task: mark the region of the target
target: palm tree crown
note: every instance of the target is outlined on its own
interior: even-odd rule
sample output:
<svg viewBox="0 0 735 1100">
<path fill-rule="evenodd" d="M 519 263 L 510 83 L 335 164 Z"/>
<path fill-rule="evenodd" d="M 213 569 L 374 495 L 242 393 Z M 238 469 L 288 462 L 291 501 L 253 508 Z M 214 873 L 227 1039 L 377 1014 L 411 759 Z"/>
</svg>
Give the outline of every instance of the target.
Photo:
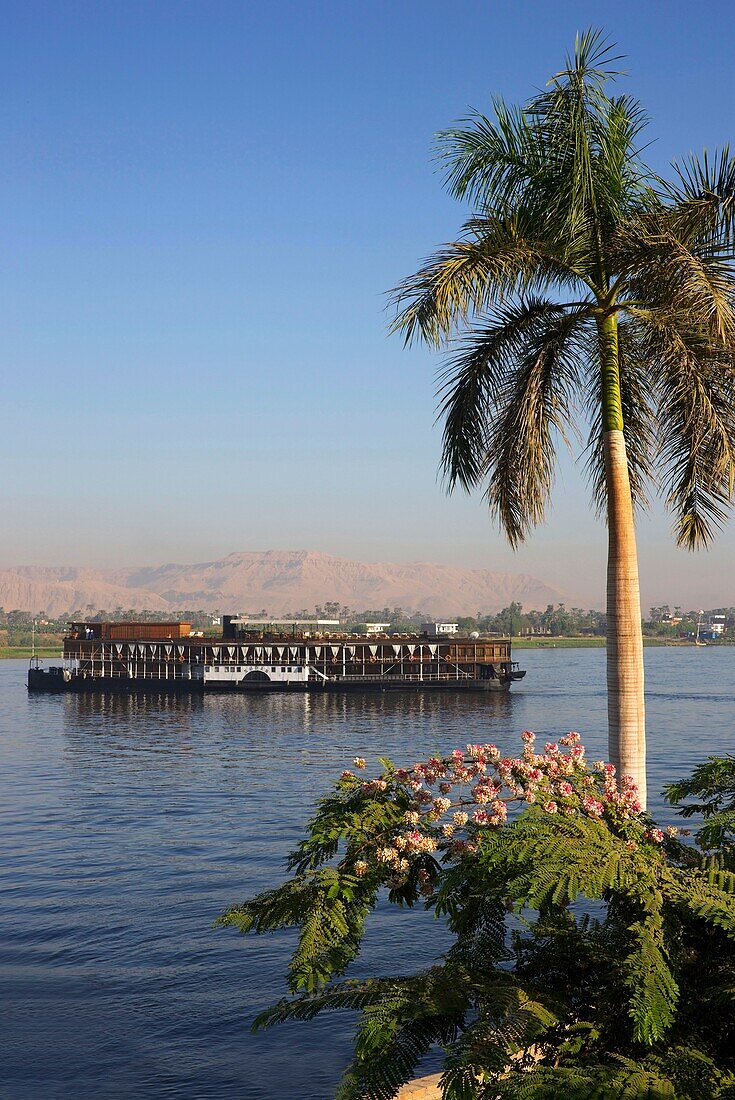
<svg viewBox="0 0 735 1100">
<path fill-rule="evenodd" d="M 609 754 L 614 763 L 635 779 L 645 805 L 645 721 L 642 642 L 634 506 L 647 504 L 647 487 L 656 485 L 674 514 L 678 544 L 692 549 L 707 544 L 725 517 L 735 482 L 735 162 L 728 150 L 674 167 L 674 182 L 664 183 L 644 164 L 637 144 L 646 119 L 634 99 L 608 95 L 616 59 L 598 30 L 577 38 L 574 55 L 543 92 L 519 109 L 494 101 L 495 121 L 479 113 L 440 135 L 439 152 L 450 192 L 474 208 L 458 240 L 442 248 L 394 292 L 399 311 L 393 328 L 435 346 L 453 349 L 440 389 L 440 415 L 444 420 L 443 467 L 449 488 L 484 486 L 490 509 L 515 547 L 544 516 L 553 483 L 557 443 L 588 425 L 587 465 L 598 509 L 606 514 L 608 528 L 607 659 Z"/>
<path fill-rule="evenodd" d="M 443 469 L 449 487 L 485 487 L 488 504 L 514 546 L 543 518 L 553 482 L 556 444 L 576 432 L 575 421 L 589 426 L 588 466 L 596 502 L 604 511 L 607 489 L 602 441 L 606 429 L 624 430 L 633 503 L 645 506 L 647 485 L 659 486 L 676 518 L 677 542 L 691 549 L 708 543 L 724 518 L 735 480 L 735 390 L 732 373 L 735 332 L 733 249 L 735 238 L 735 162 L 728 150 L 674 167 L 674 183 L 664 183 L 644 165 L 637 143 L 646 118 L 634 99 L 606 94 L 616 59 L 598 30 L 577 38 L 575 54 L 544 92 L 519 108 L 494 100 L 495 121 L 478 112 L 440 136 L 439 153 L 451 194 L 474 207 L 459 239 L 441 249 L 394 292 L 399 311 L 393 328 L 436 347 L 449 346 L 453 352 L 442 379 L 440 413 L 444 422 Z M 614 378 L 605 367 L 612 340 Z"/>
</svg>

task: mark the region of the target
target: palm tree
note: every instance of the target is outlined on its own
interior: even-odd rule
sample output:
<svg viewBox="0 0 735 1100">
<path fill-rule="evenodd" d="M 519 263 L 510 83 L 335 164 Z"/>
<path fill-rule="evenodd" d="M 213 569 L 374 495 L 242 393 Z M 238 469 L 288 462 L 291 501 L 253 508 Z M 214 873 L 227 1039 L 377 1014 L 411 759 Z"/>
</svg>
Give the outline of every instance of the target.
<svg viewBox="0 0 735 1100">
<path fill-rule="evenodd" d="M 398 312 L 393 327 L 406 338 L 453 351 L 440 385 L 440 416 L 444 426 L 442 467 L 449 489 L 484 487 L 488 506 L 515 548 L 544 517 L 554 479 L 557 444 L 588 431 L 587 466 L 598 511 L 606 515 L 608 531 L 607 614 L 607 674 L 610 759 L 634 778 L 645 803 L 645 733 L 642 638 L 634 509 L 647 504 L 647 486 L 655 485 L 674 514 L 677 544 L 691 549 L 707 545 L 724 519 L 735 481 L 734 294 L 735 160 L 727 150 L 674 165 L 673 183 L 660 180 L 644 163 L 637 143 L 646 118 L 634 99 L 607 94 L 617 58 L 598 30 L 577 37 L 574 54 L 541 93 L 519 108 L 494 100 L 494 120 L 478 112 L 439 136 L 439 156 L 450 193 L 473 208 L 458 240 L 443 247 L 394 291 Z"/>
</svg>

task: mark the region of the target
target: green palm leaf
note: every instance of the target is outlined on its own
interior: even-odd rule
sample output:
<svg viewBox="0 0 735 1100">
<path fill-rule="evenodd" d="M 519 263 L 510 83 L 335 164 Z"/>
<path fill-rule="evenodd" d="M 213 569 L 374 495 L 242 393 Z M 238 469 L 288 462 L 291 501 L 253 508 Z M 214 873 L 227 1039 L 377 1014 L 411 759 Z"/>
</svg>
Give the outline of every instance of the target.
<svg viewBox="0 0 735 1100">
<path fill-rule="evenodd" d="M 522 541 L 530 527 L 541 520 L 553 483 L 556 435 L 566 440 L 571 421 L 571 396 L 581 369 L 580 345 L 583 324 L 588 316 L 584 307 L 572 312 L 546 299 L 521 300 L 498 311 L 491 322 L 473 331 L 459 346 L 443 377 L 441 415 L 445 421 L 443 468 L 449 486 L 459 483 L 468 490 L 488 478 L 487 497 L 491 512 L 498 517 L 512 544 Z"/>
</svg>

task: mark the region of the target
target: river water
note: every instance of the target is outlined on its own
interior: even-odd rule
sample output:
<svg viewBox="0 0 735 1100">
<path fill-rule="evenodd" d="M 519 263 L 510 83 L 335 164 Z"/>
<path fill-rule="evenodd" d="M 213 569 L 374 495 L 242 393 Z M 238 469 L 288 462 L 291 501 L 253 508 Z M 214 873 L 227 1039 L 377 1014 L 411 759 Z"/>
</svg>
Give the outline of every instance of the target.
<svg viewBox="0 0 735 1100">
<path fill-rule="evenodd" d="M 119 1097 L 227 1100 L 328 1100 L 347 1060 L 353 1020 L 344 1014 L 250 1035 L 252 1015 L 285 992 L 284 973 L 294 938 L 291 932 L 251 939 L 211 926 L 223 908 L 282 880 L 284 859 L 319 796 L 357 752 L 372 762 L 381 754 L 406 763 L 471 742 L 492 740 L 509 751 L 518 751 L 520 732 L 529 727 L 547 740 L 574 728 L 581 732 L 591 758 L 605 755 L 604 650 L 548 650 L 517 653 L 529 675 L 509 696 L 440 695 L 212 697 L 192 700 L 131 697 L 27 696 L 24 662 L 0 661 L 0 1094 L 3 1100 L 115 1100 Z M 735 750 L 735 648 L 653 648 L 646 651 L 651 809 L 664 822 L 675 820 L 659 798 L 663 782 L 686 775 L 705 755 Z M 433 959 L 445 943 L 442 927 L 427 915 L 383 909 L 374 916 L 356 974 L 408 972 Z"/>
</svg>

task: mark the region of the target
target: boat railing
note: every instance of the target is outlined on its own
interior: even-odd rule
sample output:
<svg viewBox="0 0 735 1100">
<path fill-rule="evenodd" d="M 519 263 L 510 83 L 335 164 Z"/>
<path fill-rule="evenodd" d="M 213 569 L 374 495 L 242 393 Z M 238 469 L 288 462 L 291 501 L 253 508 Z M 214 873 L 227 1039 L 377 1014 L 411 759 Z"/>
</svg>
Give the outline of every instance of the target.
<svg viewBox="0 0 735 1100">
<path fill-rule="evenodd" d="M 142 679 L 169 680 L 193 680 L 199 678 L 188 675 L 176 675 L 175 670 L 171 670 L 171 674 L 167 676 L 164 672 L 157 672 L 146 670 L 131 672 L 124 670 L 103 670 L 99 668 L 92 669 L 88 668 L 78 668 L 69 670 L 73 678 L 113 679 L 136 680 Z"/>
<path fill-rule="evenodd" d="M 471 674 L 460 671 L 458 675 L 456 672 L 434 673 L 422 673 L 386 675 L 363 673 L 347 674 L 337 674 L 325 678 L 332 682 L 349 681 L 347 682 L 381 681 L 390 683 L 395 682 L 412 682 L 416 683 L 427 682 L 466 680 L 472 680 L 476 678 Z"/>
<path fill-rule="evenodd" d="M 348 682 L 381 681 L 390 683 L 401 682 L 419 683 L 426 682 L 445 682 L 477 679 L 473 674 L 459 670 L 455 670 L 438 673 L 420 672 L 389 675 L 382 675 L 378 673 L 352 673 L 327 675 L 312 667 L 309 677 L 314 677 L 314 682 Z M 161 680 L 191 681 L 199 678 L 188 675 L 176 675 L 176 670 L 169 668 L 170 675 L 166 675 L 166 670 L 157 671 L 147 670 L 134 671 L 94 668 L 79 668 L 68 670 L 73 678 L 81 678 L 133 680 Z"/>
</svg>

